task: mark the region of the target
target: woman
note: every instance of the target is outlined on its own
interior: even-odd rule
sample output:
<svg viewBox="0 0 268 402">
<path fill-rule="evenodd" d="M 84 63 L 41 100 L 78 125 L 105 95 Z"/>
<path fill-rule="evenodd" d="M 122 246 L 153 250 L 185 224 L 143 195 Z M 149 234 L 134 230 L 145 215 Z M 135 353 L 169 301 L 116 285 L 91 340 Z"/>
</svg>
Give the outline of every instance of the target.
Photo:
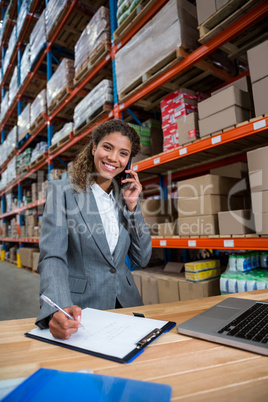
<svg viewBox="0 0 268 402">
<path fill-rule="evenodd" d="M 120 307 L 142 305 L 142 301 L 130 271 L 125 262 L 127 254 L 135 265 L 143 267 L 148 264 L 151 254 L 151 238 L 140 211 L 139 196 L 142 189 L 137 173 L 130 169 L 125 170 L 130 158 L 136 155 L 140 148 L 140 140 L 135 130 L 121 120 L 110 120 L 93 129 L 91 141 L 78 156 L 74 168 L 73 180 L 66 179 L 50 182 L 48 186 L 46 204 L 42 220 L 40 243 L 40 256 L 38 268 L 40 275 L 40 291 L 73 316 L 75 320 L 70 320 L 62 313 L 43 303 L 35 324 L 42 328 L 50 327 L 52 335 L 58 338 L 67 339 L 80 327 L 81 309 L 88 307 L 105 310 Z"/>
</svg>

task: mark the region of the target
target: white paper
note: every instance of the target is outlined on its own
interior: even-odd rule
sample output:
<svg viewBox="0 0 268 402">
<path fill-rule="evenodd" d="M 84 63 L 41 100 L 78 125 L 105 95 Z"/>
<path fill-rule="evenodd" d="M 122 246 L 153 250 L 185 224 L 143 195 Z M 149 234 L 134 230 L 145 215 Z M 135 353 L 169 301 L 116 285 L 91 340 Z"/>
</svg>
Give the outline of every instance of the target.
<svg viewBox="0 0 268 402">
<path fill-rule="evenodd" d="M 82 317 L 81 322 L 84 327 L 79 328 L 77 332 L 71 336 L 69 340 L 63 340 L 54 338 L 48 329 L 43 330 L 36 328 L 29 332 L 29 334 L 53 341 L 59 342 L 59 344 L 64 344 L 113 357 L 121 358 L 122 359 L 136 348 L 138 342 L 156 328 L 160 329 L 168 323 L 168 321 L 157 320 L 109 312 L 90 308 L 87 308 L 82 311 Z"/>
</svg>

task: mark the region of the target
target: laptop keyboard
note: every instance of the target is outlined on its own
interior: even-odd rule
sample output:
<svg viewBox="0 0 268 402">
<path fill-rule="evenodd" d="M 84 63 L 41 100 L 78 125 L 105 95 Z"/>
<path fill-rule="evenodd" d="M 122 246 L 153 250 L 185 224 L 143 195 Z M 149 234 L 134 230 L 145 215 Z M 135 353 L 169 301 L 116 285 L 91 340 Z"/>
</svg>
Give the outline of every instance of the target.
<svg viewBox="0 0 268 402">
<path fill-rule="evenodd" d="M 226 326 L 219 330 L 218 333 L 222 333 L 226 335 L 233 336 L 246 339 L 265 344 L 268 343 L 268 303 L 258 302 Z"/>
</svg>

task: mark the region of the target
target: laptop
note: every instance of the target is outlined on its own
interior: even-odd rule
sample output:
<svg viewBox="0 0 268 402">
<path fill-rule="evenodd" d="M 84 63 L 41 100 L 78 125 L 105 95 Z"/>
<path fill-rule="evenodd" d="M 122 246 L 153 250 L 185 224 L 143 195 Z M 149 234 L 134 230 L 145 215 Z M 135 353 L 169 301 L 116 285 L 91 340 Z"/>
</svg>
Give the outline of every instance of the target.
<svg viewBox="0 0 268 402">
<path fill-rule="evenodd" d="M 263 302 L 245 299 L 229 297 L 225 300 L 217 304 L 206 311 L 178 325 L 176 330 L 181 334 L 190 336 L 222 344 L 246 350 L 252 352 L 268 356 L 268 302 Z"/>
</svg>

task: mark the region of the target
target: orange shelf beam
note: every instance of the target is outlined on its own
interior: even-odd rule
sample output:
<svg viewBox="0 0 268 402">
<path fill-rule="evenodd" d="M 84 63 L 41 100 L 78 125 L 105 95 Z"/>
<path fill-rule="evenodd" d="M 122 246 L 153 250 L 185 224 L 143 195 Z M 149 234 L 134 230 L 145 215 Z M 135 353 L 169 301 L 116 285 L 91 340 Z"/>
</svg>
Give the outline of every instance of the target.
<svg viewBox="0 0 268 402">
<path fill-rule="evenodd" d="M 0 214 L 0 219 L 6 218 L 6 217 L 14 215 L 19 214 L 23 211 L 30 209 L 35 208 L 46 203 L 46 199 L 42 199 L 28 204 L 21 207 L 19 207 L 11 211 L 7 212 L 3 214 Z"/>
<path fill-rule="evenodd" d="M 191 249 L 189 248 L 206 249 L 216 249 L 237 250 L 241 250 L 245 249 L 250 250 L 268 250 L 268 237 L 236 238 L 183 238 L 177 238 L 173 237 L 171 238 L 152 238 L 152 244 L 153 248 L 184 248 Z"/>
<path fill-rule="evenodd" d="M 22 243 L 39 243 L 39 238 L 15 238 L 3 237 L 5 238 L 0 238 L 0 241 L 5 242 L 18 242 L 19 244 Z"/>
</svg>

